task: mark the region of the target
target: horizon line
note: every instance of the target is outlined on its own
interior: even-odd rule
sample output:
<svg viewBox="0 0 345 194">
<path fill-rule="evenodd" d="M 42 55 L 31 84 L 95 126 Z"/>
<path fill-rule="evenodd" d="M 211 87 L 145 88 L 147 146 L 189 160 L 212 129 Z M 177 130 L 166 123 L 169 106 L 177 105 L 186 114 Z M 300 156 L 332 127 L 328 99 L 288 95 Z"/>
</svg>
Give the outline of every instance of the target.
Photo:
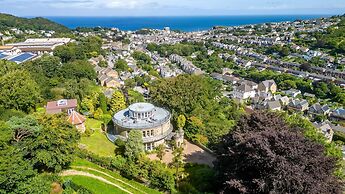
<svg viewBox="0 0 345 194">
<path fill-rule="evenodd" d="M 19 17 L 218 17 L 237 16 L 341 16 L 345 14 L 340 14 L 320 13 L 312 13 L 310 14 L 231 14 L 227 15 L 221 14 L 223 15 L 44 15 L 46 16 L 38 15 L 25 15 L 27 16 L 21 15 L 16 15 Z"/>
</svg>

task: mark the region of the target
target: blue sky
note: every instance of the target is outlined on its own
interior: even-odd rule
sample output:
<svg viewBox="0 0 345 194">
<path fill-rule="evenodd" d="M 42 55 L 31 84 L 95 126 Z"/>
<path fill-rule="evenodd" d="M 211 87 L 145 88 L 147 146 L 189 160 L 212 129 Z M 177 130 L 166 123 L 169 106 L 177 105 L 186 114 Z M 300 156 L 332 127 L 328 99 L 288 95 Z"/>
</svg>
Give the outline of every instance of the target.
<svg viewBox="0 0 345 194">
<path fill-rule="evenodd" d="M 205 15 L 268 15 L 291 14 L 345 14 L 345 0 L 0 0 L 0 12 L 13 14 L 20 16 L 150 16 Z"/>
</svg>

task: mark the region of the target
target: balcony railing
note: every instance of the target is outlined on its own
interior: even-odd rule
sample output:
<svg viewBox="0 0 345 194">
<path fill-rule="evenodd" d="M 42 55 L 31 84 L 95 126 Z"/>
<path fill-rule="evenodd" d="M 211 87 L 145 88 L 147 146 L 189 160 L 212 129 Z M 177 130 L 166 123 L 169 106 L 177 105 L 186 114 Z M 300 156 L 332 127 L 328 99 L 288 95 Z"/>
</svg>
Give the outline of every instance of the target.
<svg viewBox="0 0 345 194">
<path fill-rule="evenodd" d="M 162 125 L 168 122 L 169 121 L 171 116 L 169 112 L 165 110 L 164 111 L 167 115 L 163 118 L 159 120 L 149 119 L 143 121 L 139 121 L 136 123 L 130 120 L 129 121 L 123 120 L 125 121 L 119 120 L 113 117 L 113 123 L 123 128 L 132 129 L 145 129 L 157 127 Z M 129 117 L 128 119 L 130 119 Z"/>
</svg>

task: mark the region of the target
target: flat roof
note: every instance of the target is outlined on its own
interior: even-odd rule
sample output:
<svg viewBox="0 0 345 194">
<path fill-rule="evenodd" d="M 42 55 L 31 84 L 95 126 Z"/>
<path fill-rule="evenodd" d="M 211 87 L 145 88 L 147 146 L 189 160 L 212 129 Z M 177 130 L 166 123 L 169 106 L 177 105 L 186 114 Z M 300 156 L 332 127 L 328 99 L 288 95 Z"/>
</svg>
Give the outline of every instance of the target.
<svg viewBox="0 0 345 194">
<path fill-rule="evenodd" d="M 131 118 L 129 114 L 130 109 L 128 108 L 120 111 L 116 113 L 113 117 L 113 122 L 117 125 L 124 128 L 131 129 L 144 129 L 156 127 L 164 124 L 169 121 L 170 121 L 171 114 L 166 110 L 162 108 L 158 107 L 154 107 L 153 110 L 152 116 L 148 118 L 141 119 Z"/>
<path fill-rule="evenodd" d="M 137 103 L 133 104 L 128 107 L 130 111 L 131 110 L 132 111 L 141 113 L 145 112 L 149 112 L 153 110 L 154 109 L 154 105 L 153 105 L 149 103 Z"/>
</svg>

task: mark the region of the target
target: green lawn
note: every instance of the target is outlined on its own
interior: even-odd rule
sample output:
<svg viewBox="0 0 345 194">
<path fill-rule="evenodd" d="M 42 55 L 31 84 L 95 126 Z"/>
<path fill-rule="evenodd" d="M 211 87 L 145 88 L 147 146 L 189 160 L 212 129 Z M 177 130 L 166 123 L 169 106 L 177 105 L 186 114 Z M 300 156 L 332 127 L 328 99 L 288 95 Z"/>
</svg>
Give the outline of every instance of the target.
<svg viewBox="0 0 345 194">
<path fill-rule="evenodd" d="M 72 163 L 71 167 L 76 170 L 87 172 L 95 175 L 100 176 L 119 185 L 124 188 L 134 193 L 160 194 L 160 192 L 156 190 L 149 188 L 148 187 L 133 180 L 129 180 L 121 176 L 118 172 L 105 169 L 95 164 L 83 159 L 78 158 L 77 157 L 73 163 Z M 79 168 L 82 167 L 86 167 L 95 169 L 111 175 L 114 178 L 111 178 L 100 173 L 95 171 Z M 118 179 L 130 185 L 131 185 L 131 187 L 127 185 L 120 182 L 120 181 L 114 179 Z M 137 191 L 140 190 L 140 192 Z"/>
<path fill-rule="evenodd" d="M 85 123 L 86 127 L 86 128 L 91 129 L 100 129 L 101 127 L 102 122 L 98 120 L 90 118 L 87 118 Z"/>
<path fill-rule="evenodd" d="M 83 187 L 88 189 L 94 193 L 99 194 L 127 194 L 127 193 L 112 185 L 105 183 L 93 178 L 82 176 L 67 176 L 63 179 L 71 179 L 75 184 L 83 186 Z"/>
<path fill-rule="evenodd" d="M 86 149 L 100 156 L 109 157 L 113 157 L 114 155 L 114 151 L 116 146 L 108 140 L 105 134 L 101 132 L 101 121 L 100 121 L 93 119 L 89 119 L 89 117 L 86 121 L 86 126 L 88 129 L 92 129 L 94 130 L 93 134 L 88 137 L 84 136 L 81 139 L 80 144 L 86 145 Z"/>
</svg>

